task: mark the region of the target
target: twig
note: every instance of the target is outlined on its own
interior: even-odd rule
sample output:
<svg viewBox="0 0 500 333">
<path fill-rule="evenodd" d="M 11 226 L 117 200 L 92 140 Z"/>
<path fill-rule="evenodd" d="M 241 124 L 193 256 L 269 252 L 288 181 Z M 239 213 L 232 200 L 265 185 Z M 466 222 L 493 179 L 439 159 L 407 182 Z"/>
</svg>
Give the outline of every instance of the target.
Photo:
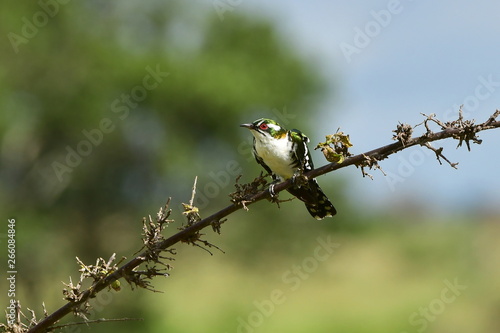
<svg viewBox="0 0 500 333">
<path fill-rule="evenodd" d="M 196 175 L 195 178 L 192 190 L 192 194 L 189 204 L 191 206 L 193 206 L 194 200 L 196 193 L 196 189 L 197 181 L 198 177 Z"/>
<path fill-rule="evenodd" d="M 500 115 L 498 109 L 488 120 L 481 124 L 475 125 L 471 122 L 464 122 L 461 115 L 457 121 L 445 124 L 435 119 L 433 115 L 428 116 L 424 123 L 428 132 L 418 137 L 410 138 L 411 133 L 400 138 L 399 141 L 367 152 L 347 157 L 340 162 L 333 162 L 316 169 L 307 172 L 303 175 L 310 179 L 351 165 L 362 166 L 367 160 L 380 161 L 395 153 L 416 145 L 426 146 L 430 142 L 451 138 L 459 140 L 459 146 L 465 141 L 470 150 L 469 141 L 480 143 L 475 133 L 486 130 L 500 127 L 500 122 L 495 119 Z M 269 191 L 260 189 L 261 180 L 256 179 L 255 183 L 251 187 L 259 190 L 253 195 L 233 197 L 232 204 L 201 220 L 197 211 L 192 211 L 195 207 L 193 206 L 196 181 L 193 190 L 193 194 L 186 215 L 191 214 L 197 221 L 193 220 L 181 230 L 167 239 L 160 239 L 155 245 L 155 252 L 167 251 L 172 246 L 181 241 L 185 242 L 199 236 L 199 231 L 208 226 L 219 225 L 224 218 L 238 210 L 249 206 L 257 202 L 270 197 Z M 86 302 L 97 293 L 108 287 L 115 281 L 125 276 L 129 276 L 134 269 L 148 260 L 151 250 L 146 250 L 104 277 L 100 278 L 92 287 L 78 294 L 77 299 L 73 299 L 57 310 L 40 321 L 27 332 L 32 333 L 46 332 L 58 321 Z M 292 186 L 292 179 L 275 185 L 274 192 L 278 193 Z M 431 131 L 428 125 L 429 120 L 436 123 L 444 129 L 435 133 Z M 435 151 L 438 157 L 443 157 L 440 151 Z M 404 129 L 409 132 L 408 128 Z"/>
</svg>

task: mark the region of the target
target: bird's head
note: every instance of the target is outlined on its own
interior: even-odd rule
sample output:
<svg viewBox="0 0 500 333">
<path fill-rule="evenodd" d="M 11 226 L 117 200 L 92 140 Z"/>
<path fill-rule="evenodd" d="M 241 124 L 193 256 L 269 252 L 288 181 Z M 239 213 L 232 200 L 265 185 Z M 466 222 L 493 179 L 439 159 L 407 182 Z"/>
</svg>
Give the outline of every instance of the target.
<svg viewBox="0 0 500 333">
<path fill-rule="evenodd" d="M 252 123 L 246 124 L 241 124 L 240 127 L 248 128 L 257 139 L 265 137 L 269 138 L 280 139 L 286 137 L 287 130 L 281 126 L 276 122 L 273 119 L 262 118 L 257 120 Z"/>
</svg>

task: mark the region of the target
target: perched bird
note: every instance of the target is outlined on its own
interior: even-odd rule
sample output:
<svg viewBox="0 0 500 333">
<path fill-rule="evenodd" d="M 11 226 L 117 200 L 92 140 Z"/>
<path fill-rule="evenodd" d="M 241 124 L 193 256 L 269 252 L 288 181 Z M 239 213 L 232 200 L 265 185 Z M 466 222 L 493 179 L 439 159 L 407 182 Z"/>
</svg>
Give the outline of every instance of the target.
<svg viewBox="0 0 500 333">
<path fill-rule="evenodd" d="M 253 145 L 253 153 L 258 163 L 269 173 L 270 173 L 275 181 L 286 180 L 291 178 L 295 181 L 297 177 L 302 175 L 302 173 L 314 169 L 313 164 L 307 144 L 310 140 L 302 133 L 297 129 L 287 130 L 271 119 L 261 118 L 252 123 L 239 125 L 242 127 L 248 128 L 254 136 Z M 309 179 L 299 184 L 295 184 L 286 190 L 305 203 L 306 208 L 313 217 L 320 220 L 326 217 L 331 217 L 336 214 L 336 210 L 317 183 L 315 179 Z M 274 183 L 270 187 L 271 195 L 274 195 L 273 189 Z"/>
</svg>

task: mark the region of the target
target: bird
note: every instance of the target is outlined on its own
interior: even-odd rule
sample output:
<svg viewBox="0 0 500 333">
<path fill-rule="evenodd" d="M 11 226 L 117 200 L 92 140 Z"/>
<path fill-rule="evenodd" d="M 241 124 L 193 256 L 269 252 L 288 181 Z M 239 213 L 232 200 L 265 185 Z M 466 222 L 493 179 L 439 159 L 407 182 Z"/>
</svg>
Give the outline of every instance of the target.
<svg viewBox="0 0 500 333">
<path fill-rule="evenodd" d="M 242 124 L 239 126 L 249 129 L 253 136 L 253 153 L 256 160 L 272 177 L 274 181 L 269 188 L 270 195 L 275 196 L 273 188 L 276 182 L 292 179 L 294 183 L 287 191 L 305 203 L 307 210 L 315 219 L 320 220 L 326 217 L 332 217 L 337 213 L 335 208 L 318 184 L 316 179 L 306 179 L 301 182 L 295 181 L 305 172 L 314 169 L 313 162 L 307 144 L 309 140 L 307 136 L 297 129 L 288 130 L 280 125 L 274 120 L 266 118 L 260 118 L 251 123 Z"/>
</svg>

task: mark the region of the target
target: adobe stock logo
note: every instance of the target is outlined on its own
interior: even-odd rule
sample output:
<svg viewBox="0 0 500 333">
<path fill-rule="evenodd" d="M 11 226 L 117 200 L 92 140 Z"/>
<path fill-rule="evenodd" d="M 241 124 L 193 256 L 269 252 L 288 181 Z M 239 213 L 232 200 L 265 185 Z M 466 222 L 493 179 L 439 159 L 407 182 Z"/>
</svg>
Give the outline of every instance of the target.
<svg viewBox="0 0 500 333">
<path fill-rule="evenodd" d="M 161 65 L 157 64 L 155 70 L 149 66 L 144 67 L 147 73 L 143 78 L 141 83 L 133 87 L 129 93 L 122 93 L 119 98 L 114 99 L 110 106 L 111 113 L 110 117 L 103 117 L 99 122 L 98 126 L 89 130 L 84 128 L 81 132 L 84 139 L 80 140 L 75 146 L 66 145 L 66 150 L 67 154 L 62 162 L 54 160 L 51 164 L 53 170 L 59 182 L 63 182 L 65 174 L 71 174 L 82 162 L 84 157 L 88 157 L 93 152 L 95 147 L 99 146 L 103 142 L 105 135 L 113 132 L 116 128 L 116 122 L 123 121 L 129 116 L 130 111 L 138 107 L 139 103 L 145 100 L 150 92 L 159 86 L 170 73 L 159 70 Z"/>
<path fill-rule="evenodd" d="M 22 44 L 26 44 L 38 35 L 40 29 L 44 27 L 49 23 L 50 19 L 56 16 L 60 10 L 60 5 L 65 5 L 71 1 L 69 0 L 39 0 L 38 3 L 40 10 L 36 11 L 31 17 L 22 16 L 21 21 L 23 24 L 20 30 L 20 33 L 10 32 L 6 34 L 16 55 L 19 51 L 19 46 Z"/>
<path fill-rule="evenodd" d="M 462 106 L 456 104 L 445 110 L 441 118 L 442 121 L 447 122 L 458 119 L 459 110 L 462 110 L 464 118 L 471 118 L 472 114 L 482 105 L 480 104 L 498 93 L 500 86 L 500 81 L 493 74 L 485 75 L 480 75 L 477 79 L 478 82 L 475 86 L 471 94 L 467 95 L 462 101 Z M 399 163 L 395 172 L 385 169 L 386 176 L 384 178 L 389 188 L 392 192 L 396 191 L 396 187 L 414 174 L 418 167 L 422 165 L 427 161 L 429 157 L 435 159 L 436 155 L 433 151 L 423 146 L 417 146 L 410 154 L 398 156 Z"/>
<path fill-rule="evenodd" d="M 329 235 L 325 238 L 321 237 L 317 237 L 317 245 L 309 256 L 304 257 L 299 264 L 295 264 L 281 274 L 281 279 L 283 284 L 283 288 L 276 288 L 270 291 L 268 299 L 258 300 L 254 300 L 253 304 L 253 310 L 245 316 L 239 316 L 236 320 L 238 324 L 236 328 L 236 333 L 252 333 L 257 332 L 257 329 L 263 325 L 268 318 L 272 316 L 278 307 L 286 302 L 291 294 L 299 289 L 305 281 L 309 279 L 313 273 L 317 271 L 321 263 L 327 261 L 340 246 L 340 244 L 332 241 Z"/>
<path fill-rule="evenodd" d="M 215 10 L 221 22 L 224 21 L 224 16 L 225 12 L 230 11 L 230 12 L 234 11 L 235 8 L 239 6 L 243 3 L 243 0 L 214 0 L 212 3 L 213 7 Z"/>
<path fill-rule="evenodd" d="M 444 112 L 444 122 L 451 121 L 457 118 L 458 114 L 458 110 L 462 109 L 463 113 L 463 116 L 467 118 L 471 116 L 473 112 L 477 110 L 480 107 L 481 103 L 485 101 L 497 93 L 500 86 L 500 82 L 492 73 L 486 76 L 480 75 L 477 79 L 478 82 L 474 89 L 473 93 L 472 93 L 464 98 L 461 104 L 462 106 L 455 104 Z"/>
<path fill-rule="evenodd" d="M 401 14 L 404 9 L 404 7 L 400 0 L 389 0 L 385 9 L 377 10 L 371 10 L 370 15 L 372 19 L 365 23 L 363 27 L 356 26 L 353 28 L 354 32 L 352 43 L 343 42 L 338 44 L 347 62 L 351 64 L 353 55 L 359 54 L 370 45 L 373 40 L 380 35 L 382 31 L 392 23 L 394 16 Z M 411 2 L 412 0 L 406 0 Z"/>
<path fill-rule="evenodd" d="M 216 172 L 212 171 L 208 172 L 208 176 L 212 179 L 202 187 L 201 191 L 197 192 L 194 201 L 194 205 L 199 209 L 206 208 L 209 204 L 211 199 L 217 198 L 222 190 L 231 184 L 232 180 L 236 178 L 243 170 L 238 161 L 234 160 L 227 161 L 224 169 Z M 181 203 L 179 207 L 182 212 L 184 209 Z"/>
<path fill-rule="evenodd" d="M 462 295 L 463 291 L 469 287 L 459 283 L 458 278 L 454 278 L 453 282 L 447 279 L 443 281 L 444 287 L 440 292 L 439 296 L 430 301 L 428 305 L 426 306 L 419 307 L 418 311 L 411 313 L 408 318 L 409 323 L 416 329 L 416 332 L 421 333 L 427 329 L 430 323 L 434 322 L 446 309 L 449 306 L 456 301 L 458 297 Z M 410 333 L 406 331 L 401 332 L 402 333 Z"/>
</svg>

